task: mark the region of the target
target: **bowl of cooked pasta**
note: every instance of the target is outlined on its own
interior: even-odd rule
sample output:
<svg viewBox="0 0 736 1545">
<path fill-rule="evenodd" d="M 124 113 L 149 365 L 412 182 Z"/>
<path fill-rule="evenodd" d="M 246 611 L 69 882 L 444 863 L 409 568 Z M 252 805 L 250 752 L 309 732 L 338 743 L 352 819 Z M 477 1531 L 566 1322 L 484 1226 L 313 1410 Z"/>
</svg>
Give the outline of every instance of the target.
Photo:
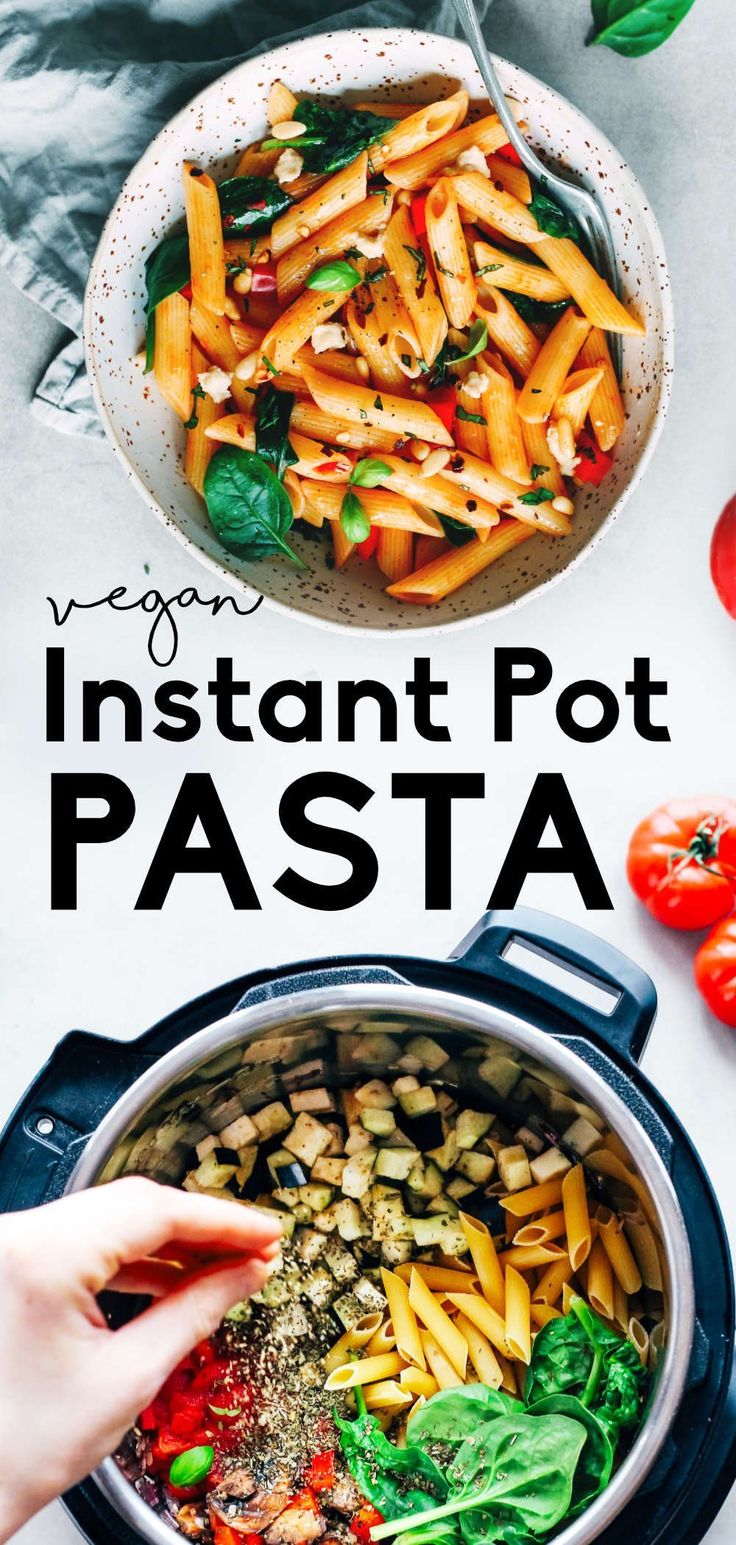
<svg viewBox="0 0 736 1545">
<path fill-rule="evenodd" d="M 646 468 L 666 413 L 672 358 L 672 323 L 667 271 L 658 229 L 639 184 L 614 148 L 570 103 L 513 64 L 496 61 L 508 100 L 528 140 L 547 161 L 594 185 L 611 225 L 623 286 L 619 299 L 592 266 L 576 225 L 523 170 L 486 98 L 466 44 L 407 29 L 369 29 L 307 39 L 242 64 L 205 90 L 158 135 L 128 179 L 105 227 L 90 274 L 85 305 L 85 346 L 90 379 L 104 426 L 135 485 L 164 522 L 209 569 L 276 608 L 324 625 L 378 632 L 473 622 L 519 603 L 569 573 L 601 537 Z M 613 337 L 621 340 L 622 368 L 614 368 Z"/>
</svg>

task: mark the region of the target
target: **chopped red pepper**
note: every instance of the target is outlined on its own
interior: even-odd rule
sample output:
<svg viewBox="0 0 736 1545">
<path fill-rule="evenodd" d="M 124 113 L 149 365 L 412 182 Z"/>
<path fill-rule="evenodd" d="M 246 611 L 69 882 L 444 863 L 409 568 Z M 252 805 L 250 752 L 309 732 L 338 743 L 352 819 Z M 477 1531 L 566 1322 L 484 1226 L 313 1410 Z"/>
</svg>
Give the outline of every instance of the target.
<svg viewBox="0 0 736 1545">
<path fill-rule="evenodd" d="M 319 1506 L 313 1493 L 307 1486 L 288 1499 L 286 1510 L 295 1509 L 306 1511 L 310 1510 L 316 1514 L 319 1512 Z"/>
<path fill-rule="evenodd" d="M 262 1545 L 261 1535 L 256 1534 L 244 1534 L 227 1525 L 217 1522 L 214 1526 L 214 1545 Z"/>
<path fill-rule="evenodd" d="M 190 283 L 188 283 L 182 287 L 179 293 L 187 300 L 191 301 L 192 297 L 192 288 Z"/>
<path fill-rule="evenodd" d="M 320 464 L 313 469 L 315 474 L 325 476 L 340 471 L 343 464 L 336 460 L 332 460 Z"/>
<path fill-rule="evenodd" d="M 231 1359 L 217 1359 L 211 1363 L 201 1368 L 196 1374 L 192 1382 L 192 1391 L 209 1390 L 217 1381 L 226 1380 L 228 1375 L 235 1369 Z M 226 1404 L 227 1400 L 223 1400 L 221 1404 Z"/>
<path fill-rule="evenodd" d="M 277 285 L 277 267 L 275 262 L 270 261 L 263 263 L 256 263 L 251 271 L 251 293 L 272 293 L 276 291 Z"/>
<path fill-rule="evenodd" d="M 457 387 L 449 383 L 431 390 L 427 398 L 427 403 L 437 415 L 448 432 L 452 435 L 454 426 L 457 404 Z"/>
<path fill-rule="evenodd" d="M 357 544 L 357 551 L 361 559 L 367 560 L 372 556 L 378 546 L 379 534 L 378 527 L 372 526 L 369 535 L 364 541 Z"/>
<path fill-rule="evenodd" d="M 410 208 L 410 217 L 416 236 L 419 237 L 426 235 L 426 208 L 428 193 L 422 193 L 414 196 L 411 201 Z"/>
<path fill-rule="evenodd" d="M 385 1521 L 382 1514 L 370 1504 L 366 1503 L 355 1515 L 349 1525 L 350 1531 L 360 1543 L 360 1545 L 370 1545 L 370 1530 Z"/>
<path fill-rule="evenodd" d="M 196 1345 L 191 1354 L 192 1361 L 199 1367 L 213 1363 L 216 1359 L 216 1354 L 214 1348 L 209 1340 L 204 1340 Z"/>
<path fill-rule="evenodd" d="M 518 153 L 511 143 L 507 142 L 497 150 L 496 154 L 513 166 L 523 167 L 523 163 Z"/>
<path fill-rule="evenodd" d="M 581 459 L 575 469 L 574 477 L 577 482 L 599 485 L 610 470 L 613 464 L 613 459 L 608 453 L 601 450 L 591 435 L 585 430 L 578 436 L 577 451 Z"/>
<path fill-rule="evenodd" d="M 202 1483 L 190 1486 L 175 1486 L 169 1481 L 167 1484 L 168 1490 L 175 1499 L 182 1502 L 193 1501 L 201 1497 L 204 1493 L 206 1489 L 206 1484 Z"/>
<path fill-rule="evenodd" d="M 190 1437 L 178 1435 L 172 1432 L 170 1428 L 161 1428 L 152 1446 L 152 1456 L 157 1463 L 173 1458 L 192 1446 Z"/>
<path fill-rule="evenodd" d="M 305 1478 L 308 1486 L 315 1492 L 332 1489 L 336 1483 L 335 1462 L 335 1451 L 331 1449 L 322 1451 L 314 1456 L 308 1469 Z"/>
<path fill-rule="evenodd" d="M 144 1409 L 139 1418 L 139 1425 L 143 1431 L 154 1431 L 159 1427 L 160 1423 L 159 1416 L 156 1410 L 156 1402 L 153 1402 Z"/>
</svg>

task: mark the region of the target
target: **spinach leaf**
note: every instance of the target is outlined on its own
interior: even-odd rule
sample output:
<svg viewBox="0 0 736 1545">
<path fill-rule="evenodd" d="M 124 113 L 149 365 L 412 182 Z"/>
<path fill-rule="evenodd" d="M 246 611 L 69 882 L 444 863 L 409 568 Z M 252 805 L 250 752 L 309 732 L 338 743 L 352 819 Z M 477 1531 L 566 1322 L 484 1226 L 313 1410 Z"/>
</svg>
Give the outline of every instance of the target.
<svg viewBox="0 0 736 1545">
<path fill-rule="evenodd" d="M 540 301 L 521 294 L 505 291 L 507 297 L 519 314 L 528 324 L 532 325 L 536 323 L 554 325 L 570 304 L 568 300 L 553 303 Z"/>
<path fill-rule="evenodd" d="M 692 8 L 695 0 L 593 0 L 592 6 L 594 23 L 598 30 L 590 41 L 594 44 L 602 44 L 627 57 L 640 57 L 654 50 L 666 41 Z"/>
<path fill-rule="evenodd" d="M 399 1517 L 408 1511 L 415 1513 L 433 1509 L 435 1498 L 443 1499 L 447 1494 L 447 1482 L 441 1470 L 424 1450 L 409 1443 L 402 1449 L 397 1448 L 382 1432 L 376 1418 L 369 1413 L 362 1414 L 354 1421 L 345 1421 L 336 1411 L 335 1420 L 339 1432 L 341 1447 L 351 1474 L 365 1496 L 386 1517 Z M 427 1489 L 416 1489 L 423 1484 Z"/>
<path fill-rule="evenodd" d="M 571 217 L 553 200 L 537 188 L 528 207 L 533 215 L 540 230 L 555 238 L 569 238 L 578 244 L 580 240 L 580 234 L 577 226 Z M 543 186 L 546 179 L 542 179 Z"/>
<path fill-rule="evenodd" d="M 146 353 L 145 374 L 153 368 L 155 341 L 155 310 L 159 303 L 188 284 L 191 278 L 188 234 L 164 238 L 147 258 L 145 264 L 145 275 L 147 290 L 146 323 Z"/>
<path fill-rule="evenodd" d="M 585 1510 L 599 1493 L 605 1489 L 611 1477 L 614 1455 L 614 1450 L 607 1434 L 597 1417 L 576 1398 L 565 1394 L 546 1396 L 529 1409 L 529 1415 L 541 1415 L 554 1414 L 566 1416 L 581 1423 L 586 1428 L 587 1438 L 574 1473 L 572 1499 L 567 1518 L 572 1518 Z"/>
<path fill-rule="evenodd" d="M 502 1392 L 480 1383 L 441 1390 L 429 1398 L 424 1405 L 409 1419 L 406 1430 L 407 1440 L 411 1443 L 430 1443 L 443 1442 L 459 1444 L 482 1423 L 497 1416 L 508 1415 L 524 1409 L 521 1402 Z"/>
<path fill-rule="evenodd" d="M 455 547 L 463 546 L 474 539 L 476 533 L 474 528 L 449 516 L 438 514 L 446 539 Z M 472 1389 L 476 1386 L 467 1386 Z"/>
<path fill-rule="evenodd" d="M 255 429 L 256 453 L 273 466 L 280 480 L 285 470 L 299 461 L 288 438 L 288 432 L 291 414 L 295 399 L 293 394 L 278 391 L 268 384 L 259 399 L 256 412 Z"/>
<path fill-rule="evenodd" d="M 242 176 L 225 180 L 217 187 L 223 225 L 229 235 L 246 232 L 253 235 L 269 230 L 275 220 L 289 208 L 292 202 L 289 194 L 274 179 L 252 176 Z"/>
<path fill-rule="evenodd" d="M 301 568 L 305 566 L 284 539 L 294 516 L 289 498 L 277 476 L 258 454 L 235 447 L 225 446 L 212 458 L 204 478 L 204 494 L 211 523 L 223 545 L 245 559 L 252 560 L 282 552 Z"/>
<path fill-rule="evenodd" d="M 357 155 L 384 137 L 397 121 L 364 111 L 355 111 L 306 100 L 299 103 L 293 114 L 293 119 L 306 125 L 307 134 L 299 139 L 299 153 L 303 156 L 304 172 L 322 173 L 335 172 L 347 166 Z"/>
<path fill-rule="evenodd" d="M 456 1523 L 452 1520 L 445 1520 L 432 1524 L 420 1525 L 404 1534 L 405 1545 L 462 1545 L 461 1537 Z"/>
<path fill-rule="evenodd" d="M 524 1394 L 526 1405 L 530 1406 L 545 1396 L 566 1392 L 580 1396 L 584 1391 L 593 1363 L 593 1349 L 584 1329 L 575 1317 L 569 1315 L 548 1322 L 535 1337 L 529 1366 L 525 1378 Z"/>
</svg>

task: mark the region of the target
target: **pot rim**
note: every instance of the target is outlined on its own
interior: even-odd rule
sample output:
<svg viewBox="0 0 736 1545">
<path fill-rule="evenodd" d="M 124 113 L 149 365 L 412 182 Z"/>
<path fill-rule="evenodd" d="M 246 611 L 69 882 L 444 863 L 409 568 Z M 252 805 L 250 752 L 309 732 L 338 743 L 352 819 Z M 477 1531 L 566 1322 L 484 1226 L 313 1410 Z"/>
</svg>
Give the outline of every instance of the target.
<svg viewBox="0 0 736 1545">
<path fill-rule="evenodd" d="M 396 984 L 357 983 L 302 989 L 244 1007 L 200 1030 L 165 1054 L 127 1089 L 93 1133 L 68 1182 L 67 1193 L 92 1186 L 116 1141 L 170 1083 L 216 1052 L 304 1018 L 312 1020 L 325 1012 L 420 1017 L 426 1022 L 444 1022 L 472 1033 L 498 1036 L 564 1074 L 624 1140 L 656 1203 L 670 1278 L 670 1309 L 668 1342 L 650 1411 L 635 1444 L 608 1487 L 581 1516 L 556 1537 L 556 1545 L 592 1545 L 619 1514 L 642 1486 L 666 1440 L 685 1386 L 694 1331 L 695 1314 L 693 1273 L 688 1235 L 671 1179 L 650 1138 L 617 1093 L 569 1047 L 509 1011 L 447 991 Z M 93 1472 L 93 1479 L 124 1520 L 155 1545 L 172 1545 L 172 1529 L 137 1493 L 112 1456 Z"/>
</svg>

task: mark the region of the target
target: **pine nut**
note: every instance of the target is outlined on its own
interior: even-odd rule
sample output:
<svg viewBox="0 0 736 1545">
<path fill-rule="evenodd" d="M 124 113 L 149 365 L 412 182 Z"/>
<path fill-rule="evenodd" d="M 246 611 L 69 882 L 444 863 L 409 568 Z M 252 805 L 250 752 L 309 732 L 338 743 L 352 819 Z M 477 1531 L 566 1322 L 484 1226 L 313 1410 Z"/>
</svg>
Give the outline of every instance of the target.
<svg viewBox="0 0 736 1545">
<path fill-rule="evenodd" d="M 301 239 L 308 239 L 311 233 L 310 228 L 307 224 L 302 224 L 297 227 L 297 233 Z"/>
<path fill-rule="evenodd" d="M 252 273 L 250 269 L 246 268 L 241 272 L 236 274 L 232 282 L 233 291 L 240 295 L 245 295 L 249 294 L 252 284 Z"/>
<path fill-rule="evenodd" d="M 558 496 L 552 500 L 552 508 L 559 513 L 570 516 L 574 515 L 574 503 L 569 497 Z"/>
<path fill-rule="evenodd" d="M 271 250 L 266 248 L 255 257 L 256 264 L 264 264 L 270 262 L 271 258 Z"/>
<path fill-rule="evenodd" d="M 239 361 L 233 372 L 234 377 L 239 380 L 248 383 L 252 381 L 256 372 L 260 357 L 259 350 L 255 350 Z"/>
<path fill-rule="evenodd" d="M 369 379 L 370 371 L 368 363 L 364 358 L 361 357 L 356 359 L 356 368 L 359 373 L 364 379 Z"/>
<path fill-rule="evenodd" d="M 237 304 L 233 298 L 228 296 L 225 301 L 225 315 L 229 320 L 237 322 L 241 320 L 240 310 Z"/>
<path fill-rule="evenodd" d="M 447 464 L 450 458 L 450 449 L 436 448 L 429 453 L 423 460 L 420 470 L 420 477 L 425 478 L 430 478 L 441 471 Z"/>
<path fill-rule="evenodd" d="M 426 442 L 419 440 L 413 440 L 411 443 L 411 453 L 414 459 L 422 463 L 430 454 L 430 447 Z"/>
<path fill-rule="evenodd" d="M 307 125 L 295 120 L 283 121 L 271 127 L 270 133 L 269 137 L 282 141 L 288 141 L 299 137 L 306 132 Z"/>
<path fill-rule="evenodd" d="M 414 196 L 410 190 L 402 189 L 396 194 L 395 201 L 397 205 L 410 205 Z"/>
</svg>

